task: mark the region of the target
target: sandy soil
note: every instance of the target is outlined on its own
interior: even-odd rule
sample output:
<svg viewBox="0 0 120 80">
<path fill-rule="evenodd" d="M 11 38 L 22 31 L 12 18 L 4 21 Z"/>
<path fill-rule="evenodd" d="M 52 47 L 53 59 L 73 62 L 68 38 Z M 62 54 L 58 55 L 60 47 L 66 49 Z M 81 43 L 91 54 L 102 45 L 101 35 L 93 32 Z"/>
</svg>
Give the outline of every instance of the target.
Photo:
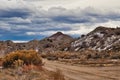
<svg viewBox="0 0 120 80">
<path fill-rule="evenodd" d="M 85 67 L 81 66 L 75 66 L 61 63 L 54 61 L 43 60 L 45 63 L 44 68 L 45 68 L 49 70 L 53 71 L 57 69 L 60 69 L 64 75 L 72 80 L 120 80 L 120 66 L 108 67 L 89 67 L 83 66 Z"/>
</svg>

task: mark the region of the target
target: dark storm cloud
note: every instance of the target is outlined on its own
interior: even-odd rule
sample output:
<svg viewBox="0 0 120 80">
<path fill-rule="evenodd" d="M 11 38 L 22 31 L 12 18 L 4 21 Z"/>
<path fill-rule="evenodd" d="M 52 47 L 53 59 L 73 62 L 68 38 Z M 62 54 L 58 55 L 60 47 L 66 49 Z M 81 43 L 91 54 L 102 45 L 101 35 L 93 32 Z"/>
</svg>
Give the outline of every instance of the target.
<svg viewBox="0 0 120 80">
<path fill-rule="evenodd" d="M 80 35 L 80 29 L 82 33 L 83 26 L 85 30 L 92 26 L 96 24 L 102 23 L 106 23 L 109 21 L 120 21 L 120 12 L 110 11 L 103 11 L 97 10 L 93 8 L 89 7 L 84 9 L 80 9 L 80 8 L 69 10 L 64 8 L 58 7 L 56 8 L 51 8 L 48 10 L 43 10 L 35 11 L 35 13 L 32 9 L 31 11 L 27 9 L 14 9 L 0 10 L 0 28 L 1 32 L 0 33 L 3 37 L 4 35 L 3 39 L 8 39 L 21 40 L 25 40 L 34 39 L 36 34 L 39 38 L 46 36 L 44 35 L 50 35 L 55 32 L 58 31 L 62 31 L 71 35 Z M 6 32 L 7 30 L 7 34 Z M 0 38 L 2 39 L 2 37 Z M 85 26 L 87 27 L 84 27 Z"/>
<path fill-rule="evenodd" d="M 81 9 L 77 8 L 79 9 L 69 10 L 68 10 L 64 8 L 59 7 L 55 8 L 52 8 L 47 11 L 46 10 L 44 15 L 40 15 L 38 16 L 43 16 L 37 20 L 41 19 L 45 22 L 42 23 L 48 22 L 49 19 L 49 22 L 52 21 L 60 23 L 66 23 L 70 24 L 83 23 L 85 24 L 90 23 L 97 23 L 106 22 L 110 20 L 120 20 L 120 12 L 108 11 L 103 11 L 97 10 L 93 8 L 89 7 L 84 9 Z M 40 23 L 43 21 L 38 22 Z"/>
<path fill-rule="evenodd" d="M 66 23 L 72 24 L 77 23 L 84 23 L 91 22 L 89 20 L 84 18 L 84 20 L 81 16 L 81 18 L 77 18 L 73 16 L 74 17 L 70 16 L 58 16 L 56 17 L 51 18 L 54 20 L 52 21 L 54 21 Z"/>
<path fill-rule="evenodd" d="M 30 15 L 30 12 L 29 11 L 25 9 L 26 10 L 22 9 L 10 9 L 8 10 L 0 10 L 0 18 L 7 18 L 16 17 L 20 17 L 25 18 Z"/>
</svg>

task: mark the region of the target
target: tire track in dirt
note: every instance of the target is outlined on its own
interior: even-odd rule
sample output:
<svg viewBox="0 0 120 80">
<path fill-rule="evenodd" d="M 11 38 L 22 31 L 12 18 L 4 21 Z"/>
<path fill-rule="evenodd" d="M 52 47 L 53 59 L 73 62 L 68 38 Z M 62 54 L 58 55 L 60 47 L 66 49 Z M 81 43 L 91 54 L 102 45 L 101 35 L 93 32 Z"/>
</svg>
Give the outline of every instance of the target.
<svg viewBox="0 0 120 80">
<path fill-rule="evenodd" d="M 119 80 L 120 78 L 119 76 L 119 78 L 114 75 L 114 73 L 110 73 L 110 74 L 106 71 L 102 70 L 92 67 L 85 67 L 73 66 L 69 65 L 56 62 L 53 61 L 43 60 L 45 63 L 44 69 L 45 68 L 49 70 L 54 71 L 57 69 L 60 69 L 66 77 L 68 77 L 72 79 L 73 80 Z"/>
</svg>

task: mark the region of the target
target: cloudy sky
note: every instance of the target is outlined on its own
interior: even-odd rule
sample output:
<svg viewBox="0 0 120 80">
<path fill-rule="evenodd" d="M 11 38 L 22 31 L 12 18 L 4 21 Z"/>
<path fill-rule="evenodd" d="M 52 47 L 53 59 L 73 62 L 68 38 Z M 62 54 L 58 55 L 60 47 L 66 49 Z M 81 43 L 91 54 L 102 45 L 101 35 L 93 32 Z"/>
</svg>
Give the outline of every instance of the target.
<svg viewBox="0 0 120 80">
<path fill-rule="evenodd" d="M 0 39 L 3 40 L 10 40 L 23 41 L 35 39 L 41 39 L 48 36 L 53 34 L 57 32 L 58 31 L 60 31 L 66 34 L 68 34 L 74 37 L 78 37 L 82 34 L 85 34 L 89 32 L 98 26 L 114 27 L 119 26 L 120 26 L 120 0 L 0 0 Z"/>
</svg>

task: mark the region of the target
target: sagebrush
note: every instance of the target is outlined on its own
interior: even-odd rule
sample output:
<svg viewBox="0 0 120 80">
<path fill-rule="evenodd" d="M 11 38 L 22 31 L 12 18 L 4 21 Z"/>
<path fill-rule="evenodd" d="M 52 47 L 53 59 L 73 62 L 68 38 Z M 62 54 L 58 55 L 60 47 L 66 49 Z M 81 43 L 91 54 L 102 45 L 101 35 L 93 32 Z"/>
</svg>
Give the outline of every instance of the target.
<svg viewBox="0 0 120 80">
<path fill-rule="evenodd" d="M 23 63 L 23 64 L 30 65 L 30 64 L 37 65 L 41 65 L 42 64 L 42 60 L 41 57 L 36 51 L 32 50 L 22 50 L 18 51 L 12 52 L 6 55 L 3 60 L 3 65 L 5 68 L 14 66 L 17 61 L 19 64 L 19 61 Z"/>
</svg>

